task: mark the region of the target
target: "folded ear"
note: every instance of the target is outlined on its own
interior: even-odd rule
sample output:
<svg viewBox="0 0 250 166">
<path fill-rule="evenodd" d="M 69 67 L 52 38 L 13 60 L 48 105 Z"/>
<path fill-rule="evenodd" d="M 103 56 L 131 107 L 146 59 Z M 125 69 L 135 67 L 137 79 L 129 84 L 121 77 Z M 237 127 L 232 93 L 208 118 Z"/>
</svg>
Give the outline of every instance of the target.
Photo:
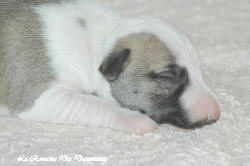
<svg viewBox="0 0 250 166">
<path fill-rule="evenodd" d="M 120 51 L 115 51 L 110 54 L 103 62 L 99 68 L 99 71 L 105 76 L 108 81 L 115 81 L 119 76 L 122 71 L 126 68 L 129 63 L 131 58 L 130 55 L 131 50 L 126 48 Z"/>
</svg>

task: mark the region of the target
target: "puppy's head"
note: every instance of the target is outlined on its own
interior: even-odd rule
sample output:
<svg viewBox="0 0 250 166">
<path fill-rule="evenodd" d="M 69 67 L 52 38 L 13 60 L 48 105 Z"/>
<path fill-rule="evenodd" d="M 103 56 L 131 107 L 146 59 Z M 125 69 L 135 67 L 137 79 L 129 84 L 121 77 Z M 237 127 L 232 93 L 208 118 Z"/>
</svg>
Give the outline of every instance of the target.
<svg viewBox="0 0 250 166">
<path fill-rule="evenodd" d="M 113 96 L 122 106 L 146 114 L 158 123 L 170 123 L 183 128 L 194 128 L 209 124 L 215 121 L 219 118 L 219 114 L 218 107 L 215 100 L 202 84 L 194 83 L 198 81 L 193 81 L 189 69 L 183 65 L 179 65 L 178 59 L 176 57 L 175 53 L 170 50 L 166 44 L 153 34 L 149 33 L 135 33 L 124 36 L 117 41 L 111 52 L 102 63 L 99 70 L 106 78 L 110 82 Z"/>
</svg>

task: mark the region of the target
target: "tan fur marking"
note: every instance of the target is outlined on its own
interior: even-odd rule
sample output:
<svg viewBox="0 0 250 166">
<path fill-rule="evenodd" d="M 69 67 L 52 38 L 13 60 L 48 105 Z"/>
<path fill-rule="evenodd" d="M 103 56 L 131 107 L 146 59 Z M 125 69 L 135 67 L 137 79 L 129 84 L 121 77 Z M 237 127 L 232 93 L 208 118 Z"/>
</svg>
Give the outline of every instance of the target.
<svg viewBox="0 0 250 166">
<path fill-rule="evenodd" d="M 175 57 L 173 56 L 171 52 L 162 41 L 155 36 L 155 35 L 147 33 L 135 33 L 137 34 L 132 34 L 118 40 L 117 44 L 114 48 L 114 52 L 116 48 L 117 50 L 127 48 L 131 49 L 131 54 L 132 62 L 128 70 L 133 70 L 136 68 L 142 68 L 146 69 L 147 68 L 155 72 L 161 72 L 167 64 L 167 62 L 170 63 L 175 61 Z"/>
</svg>

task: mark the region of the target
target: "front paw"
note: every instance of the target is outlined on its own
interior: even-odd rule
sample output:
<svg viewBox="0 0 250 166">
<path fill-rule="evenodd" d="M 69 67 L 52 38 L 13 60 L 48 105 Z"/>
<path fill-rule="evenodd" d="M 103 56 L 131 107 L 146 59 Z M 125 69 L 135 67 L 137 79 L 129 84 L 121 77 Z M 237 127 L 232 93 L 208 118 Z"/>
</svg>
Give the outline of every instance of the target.
<svg viewBox="0 0 250 166">
<path fill-rule="evenodd" d="M 119 116 L 117 120 L 118 125 L 118 129 L 128 133 L 142 135 L 146 133 L 152 132 L 157 128 L 157 124 L 151 119 L 147 116 L 137 112 L 125 111 L 119 115 Z"/>
</svg>

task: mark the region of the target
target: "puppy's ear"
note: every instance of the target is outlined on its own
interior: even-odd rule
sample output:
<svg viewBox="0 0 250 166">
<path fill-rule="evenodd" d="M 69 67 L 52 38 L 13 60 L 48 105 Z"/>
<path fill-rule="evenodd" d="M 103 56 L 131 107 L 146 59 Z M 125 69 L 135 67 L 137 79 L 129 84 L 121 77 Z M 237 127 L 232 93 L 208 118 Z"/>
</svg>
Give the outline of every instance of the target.
<svg viewBox="0 0 250 166">
<path fill-rule="evenodd" d="M 108 81 L 115 81 L 119 76 L 122 71 L 126 68 L 129 63 L 131 59 L 130 54 L 131 50 L 126 48 L 124 49 L 119 51 L 115 51 L 110 54 L 103 62 L 99 68 L 99 71 L 105 76 Z"/>
</svg>

